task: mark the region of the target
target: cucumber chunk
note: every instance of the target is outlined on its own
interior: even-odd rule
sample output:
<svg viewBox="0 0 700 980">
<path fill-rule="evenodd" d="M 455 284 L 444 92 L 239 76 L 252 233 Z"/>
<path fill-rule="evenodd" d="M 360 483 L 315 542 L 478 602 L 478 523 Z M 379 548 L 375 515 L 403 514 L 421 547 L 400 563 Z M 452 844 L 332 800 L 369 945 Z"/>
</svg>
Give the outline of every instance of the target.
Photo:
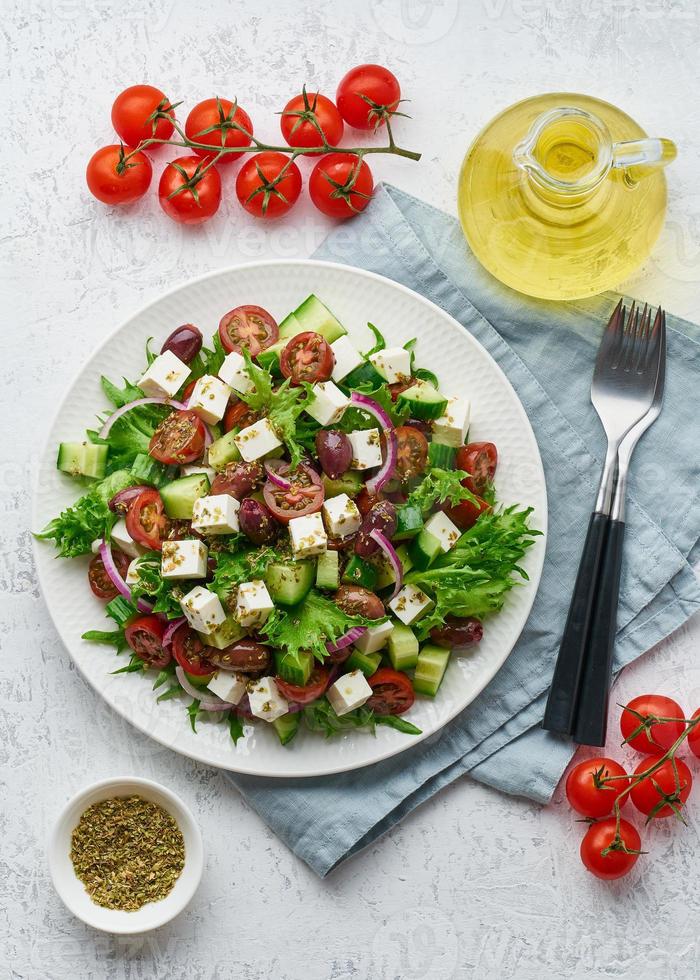
<svg viewBox="0 0 700 980">
<path fill-rule="evenodd" d="M 431 644 L 425 644 L 418 655 L 413 681 L 414 690 L 422 694 L 434 697 L 437 693 L 445 673 L 450 656 L 450 650 Z"/>
<path fill-rule="evenodd" d="M 280 360 L 281 352 L 286 345 L 286 340 L 277 342 L 277 343 L 262 351 L 257 356 L 258 365 L 267 370 L 275 377 L 281 377 Z"/>
<path fill-rule="evenodd" d="M 447 405 L 447 400 L 431 383 L 424 381 L 419 381 L 398 395 L 398 406 L 408 406 L 411 417 L 426 420 L 436 419 L 442 416 Z"/>
<path fill-rule="evenodd" d="M 271 597 L 275 603 L 287 606 L 292 606 L 302 601 L 311 588 L 315 580 L 315 564 L 311 561 L 304 560 L 293 562 L 274 562 L 268 565 L 265 577 L 265 582 Z"/>
<path fill-rule="evenodd" d="M 411 627 L 395 621 L 393 630 L 388 639 L 388 656 L 392 666 L 395 670 L 406 671 L 416 667 L 419 655 L 419 643 Z"/>
<path fill-rule="evenodd" d="M 235 428 L 210 444 L 208 452 L 208 457 L 209 465 L 218 471 L 223 470 L 228 463 L 240 461 L 241 457 L 239 450 L 234 441 L 234 436 L 238 434 L 239 429 Z"/>
<path fill-rule="evenodd" d="M 394 584 L 396 580 L 393 567 L 382 553 L 381 556 L 375 560 L 374 555 L 372 560 L 377 570 L 377 577 L 376 588 L 381 589 Z M 406 544 L 401 544 L 396 548 L 396 552 L 401 562 L 404 574 L 407 574 L 413 566 Z"/>
<path fill-rule="evenodd" d="M 430 466 L 449 470 L 454 468 L 456 449 L 453 447 L 434 442 L 429 443 L 428 457 L 429 457 Z"/>
<path fill-rule="evenodd" d="M 441 545 L 440 540 L 424 528 L 409 546 L 408 551 L 415 568 L 419 570 L 427 570 L 441 551 Z"/>
<path fill-rule="evenodd" d="M 277 734 L 282 745 L 288 744 L 295 736 L 299 729 L 301 714 L 298 712 L 293 714 L 289 713 L 281 716 L 273 721 L 272 724 Z"/>
<path fill-rule="evenodd" d="M 307 684 L 312 672 L 315 658 L 310 651 L 299 650 L 297 654 L 292 655 L 287 652 L 279 651 L 274 651 L 275 671 L 285 681 L 292 684 L 303 686 Z"/>
<path fill-rule="evenodd" d="M 374 389 L 385 383 L 384 380 L 371 363 L 367 361 L 349 373 L 343 380 L 341 386 L 345 388 L 355 388 L 361 385 L 371 385 Z"/>
<path fill-rule="evenodd" d="M 137 482 L 159 487 L 171 481 L 176 477 L 178 470 L 177 466 L 168 466 L 154 459 L 146 454 L 138 454 L 134 459 L 131 468 L 132 475 Z"/>
<path fill-rule="evenodd" d="M 279 325 L 279 338 L 285 338 L 285 344 L 287 339 L 300 333 L 307 329 L 300 324 L 296 317 L 295 313 L 290 313 Z"/>
<path fill-rule="evenodd" d="M 177 479 L 161 487 L 160 492 L 164 505 L 166 514 L 170 519 L 191 520 L 193 516 L 194 503 L 196 499 L 206 496 L 210 488 L 208 477 L 204 474 L 195 474 Z"/>
<path fill-rule="evenodd" d="M 377 572 L 374 567 L 358 555 L 352 555 L 344 570 L 341 581 L 346 584 L 352 584 L 359 585 L 371 591 L 376 587 L 377 577 Z"/>
<path fill-rule="evenodd" d="M 397 522 L 396 531 L 392 539 L 394 541 L 404 541 L 415 537 L 423 528 L 424 523 L 420 508 L 407 504 L 398 507 L 396 511 L 396 518 Z"/>
<path fill-rule="evenodd" d="M 363 484 L 362 478 L 357 471 L 350 470 L 335 480 L 324 474 L 322 480 L 326 499 L 344 493 L 351 497 L 357 496 L 362 488 Z"/>
<path fill-rule="evenodd" d="M 339 586 L 339 556 L 337 551 L 331 550 L 330 549 L 318 556 L 316 572 L 316 587 L 329 590 L 336 590 Z"/>
<path fill-rule="evenodd" d="M 198 633 L 200 640 L 206 645 L 221 650 L 236 642 L 244 636 L 246 632 L 238 623 L 233 614 L 231 614 L 211 633 Z"/>
<path fill-rule="evenodd" d="M 318 333 L 326 339 L 329 344 L 346 334 L 346 330 L 328 308 L 318 298 L 315 294 L 310 294 L 293 313 L 296 324 L 286 326 L 290 316 L 280 326 L 280 337 L 290 337 L 300 332 L 311 331 Z M 296 325 L 300 324 L 300 329 L 296 329 Z M 288 332 L 293 327 L 294 333 Z"/>
<path fill-rule="evenodd" d="M 375 673 L 378 668 L 382 658 L 381 652 L 366 654 L 354 648 L 353 652 L 345 663 L 344 670 L 348 672 L 359 670 L 367 677 Z"/>
<path fill-rule="evenodd" d="M 100 479 L 105 476 L 108 451 L 108 446 L 86 442 L 79 443 L 60 443 L 57 458 L 57 468 L 73 476 L 83 476 Z"/>
</svg>

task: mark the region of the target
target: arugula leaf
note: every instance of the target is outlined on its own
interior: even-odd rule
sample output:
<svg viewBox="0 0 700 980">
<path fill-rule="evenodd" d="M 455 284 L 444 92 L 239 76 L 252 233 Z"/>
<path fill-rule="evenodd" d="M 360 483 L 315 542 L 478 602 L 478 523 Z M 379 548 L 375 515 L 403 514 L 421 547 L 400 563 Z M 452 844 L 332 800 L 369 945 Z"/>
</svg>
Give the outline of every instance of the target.
<svg viewBox="0 0 700 980">
<path fill-rule="evenodd" d="M 243 354 L 247 371 L 254 385 L 254 389 L 239 396 L 252 410 L 266 415 L 269 421 L 289 451 L 292 470 L 299 465 L 305 446 L 297 440 L 297 420 L 304 408 L 311 388 L 308 384 L 292 387 L 289 379 L 285 380 L 277 390 L 273 390 L 273 380 L 270 373 L 253 362 L 248 351 L 244 349 Z"/>
<path fill-rule="evenodd" d="M 125 378 L 121 379 L 124 381 L 124 388 L 120 388 L 107 379 L 105 376 L 101 376 L 100 382 L 105 395 L 116 408 L 120 408 L 129 403 L 145 397 L 144 393 L 142 389 L 132 384 Z"/>
<path fill-rule="evenodd" d="M 375 344 L 371 349 L 364 353 L 364 357 L 367 358 L 371 355 L 385 349 L 386 345 L 385 339 L 382 334 L 374 324 L 368 322 L 367 326 L 374 336 L 375 340 Z"/>
<path fill-rule="evenodd" d="M 229 729 L 230 735 L 235 745 L 237 743 L 238 739 L 244 737 L 244 732 L 243 725 L 240 718 L 236 712 L 232 711 L 229 715 Z"/>
<path fill-rule="evenodd" d="M 110 631 L 90 630 L 81 635 L 81 639 L 99 644 L 114 645 L 117 653 L 123 652 L 128 646 L 125 639 L 124 629 L 120 628 L 115 630 Z"/>
<path fill-rule="evenodd" d="M 261 629 L 266 635 L 271 644 L 294 656 L 301 650 L 310 650 L 318 660 L 323 661 L 327 655 L 326 641 L 334 642 L 355 626 L 366 626 L 377 625 L 386 619 L 372 621 L 360 616 L 347 614 L 333 601 L 312 589 L 301 603 L 288 609 L 275 608 Z"/>
<path fill-rule="evenodd" d="M 262 548 L 244 547 L 235 552 L 216 552 L 216 563 L 210 588 L 216 593 L 221 601 L 225 604 L 231 600 L 238 586 L 244 582 L 263 578 L 269 564 L 273 561 L 279 560 L 282 556 L 280 551 L 272 547 L 267 546 Z"/>
<path fill-rule="evenodd" d="M 172 662 L 168 666 L 160 670 L 152 686 L 152 690 L 155 690 L 163 684 L 174 675 L 175 668 Z"/>
<path fill-rule="evenodd" d="M 161 421 L 173 411 L 168 405 L 149 404 L 136 406 L 115 421 L 105 439 L 101 438 L 96 431 L 89 431 L 88 435 L 93 443 L 107 445 L 109 449 L 107 466 L 109 472 L 130 467 L 139 454 L 148 454 L 150 440 Z"/>
<path fill-rule="evenodd" d="M 194 698 L 186 710 L 191 724 L 192 731 L 196 734 L 196 722 L 197 718 L 200 713 L 200 701 Z"/>
<path fill-rule="evenodd" d="M 110 673 L 115 675 L 117 674 L 131 672 L 144 672 L 147 668 L 145 662 L 134 653 L 132 653 L 128 664 L 123 667 L 113 671 Z"/>
<path fill-rule="evenodd" d="M 439 390 L 439 381 L 436 375 L 430 370 L 423 368 L 418 368 L 413 372 L 415 377 L 419 380 L 427 381 L 429 383 Z"/>
<path fill-rule="evenodd" d="M 161 554 L 156 551 L 149 551 L 139 557 L 136 569 L 138 580 L 131 588 L 132 597 L 134 601 L 140 597 L 147 597 L 154 603 L 153 612 L 165 614 L 169 619 L 175 619 L 182 616 L 182 608 L 180 604 L 180 600 L 184 594 L 181 585 L 165 579 L 161 576 Z"/>
<path fill-rule="evenodd" d="M 395 715 L 387 715 L 385 716 L 375 715 L 374 720 L 376 725 L 385 725 L 403 733 L 417 735 L 422 734 L 422 730 L 417 727 L 403 718 Z"/>
<path fill-rule="evenodd" d="M 170 686 L 167 690 L 160 694 L 156 700 L 157 703 L 171 699 L 183 693 L 183 690 L 179 683 Z"/>
<path fill-rule="evenodd" d="M 321 732 L 328 738 L 352 729 L 363 728 L 367 729 L 373 734 L 376 719 L 372 710 L 363 706 L 341 716 L 337 715 L 325 696 L 324 697 L 306 706 L 303 710 L 303 718 L 308 729 L 313 732 Z"/>
<path fill-rule="evenodd" d="M 145 349 L 145 353 L 147 365 L 149 368 L 153 362 L 157 358 L 158 354 L 151 351 L 150 346 L 153 340 L 152 336 L 146 339 Z"/>
<path fill-rule="evenodd" d="M 109 501 L 119 491 L 134 484 L 133 478 L 128 470 L 118 470 L 90 488 L 88 492 L 74 504 L 66 509 L 40 532 L 34 535 L 39 539 L 53 539 L 61 557 L 73 557 L 89 553 L 93 540 L 107 536 L 118 517 L 108 508 Z"/>
<path fill-rule="evenodd" d="M 443 503 L 447 500 L 453 505 L 463 500 L 477 501 L 473 493 L 461 485 L 461 481 L 470 475 L 463 470 L 447 470 L 435 467 L 431 470 L 424 479 L 410 494 L 405 506 L 413 506 L 419 508 L 424 514 L 436 503 Z"/>
</svg>

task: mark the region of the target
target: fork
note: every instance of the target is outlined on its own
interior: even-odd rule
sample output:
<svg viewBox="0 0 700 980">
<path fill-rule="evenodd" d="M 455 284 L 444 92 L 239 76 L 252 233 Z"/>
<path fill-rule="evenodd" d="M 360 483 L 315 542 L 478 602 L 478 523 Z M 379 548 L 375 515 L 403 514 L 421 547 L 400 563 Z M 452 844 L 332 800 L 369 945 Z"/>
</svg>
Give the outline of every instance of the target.
<svg viewBox="0 0 700 980">
<path fill-rule="evenodd" d="M 641 315 L 634 302 L 628 314 L 621 300 L 611 316 L 598 351 L 591 390 L 591 399 L 607 437 L 607 450 L 594 511 L 591 516 L 543 721 L 543 727 L 550 731 L 576 736 L 578 740 L 597 745 L 604 741 L 609 674 L 615 631 L 624 528 L 624 493 L 631 454 L 639 438 L 658 415 L 653 412 L 658 379 L 663 378 L 665 355 L 665 317 L 659 308 L 652 327 L 650 309 L 645 305 Z M 594 657 L 590 655 L 594 641 L 596 645 Z"/>
</svg>

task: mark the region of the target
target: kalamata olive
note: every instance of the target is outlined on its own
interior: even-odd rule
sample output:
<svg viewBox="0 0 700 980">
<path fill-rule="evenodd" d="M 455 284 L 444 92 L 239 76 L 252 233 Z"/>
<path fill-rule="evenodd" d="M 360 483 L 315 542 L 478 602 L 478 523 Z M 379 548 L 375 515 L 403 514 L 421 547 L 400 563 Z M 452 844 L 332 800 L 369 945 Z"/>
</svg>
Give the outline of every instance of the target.
<svg viewBox="0 0 700 980">
<path fill-rule="evenodd" d="M 264 475 L 263 466 L 257 462 L 233 462 L 227 464 L 223 472 L 217 474 L 212 483 L 210 493 L 211 495 L 228 494 L 241 501 L 251 493 L 261 484 Z"/>
<path fill-rule="evenodd" d="M 202 335 L 199 329 L 192 324 L 184 324 L 173 331 L 162 345 L 161 352 L 170 351 L 186 364 L 190 364 L 202 348 Z"/>
<path fill-rule="evenodd" d="M 448 615 L 443 626 L 433 628 L 430 633 L 431 640 L 439 646 L 449 648 L 465 646 L 479 642 L 483 635 L 483 627 L 481 621 L 472 617 L 459 617 Z"/>
<path fill-rule="evenodd" d="M 319 461 L 325 473 L 332 479 L 337 479 L 349 469 L 352 461 L 352 446 L 346 434 L 335 430 L 320 430 L 315 436 L 315 443 Z"/>
<path fill-rule="evenodd" d="M 386 614 L 381 599 L 374 593 L 364 587 L 343 585 L 335 592 L 335 602 L 343 611 L 350 615 L 359 615 L 371 620 L 383 618 Z"/>
<path fill-rule="evenodd" d="M 350 656 L 354 649 L 354 648 L 351 644 L 345 648 L 332 653 L 328 653 L 325 659 L 324 663 L 340 664 L 345 662 Z"/>
<path fill-rule="evenodd" d="M 267 506 L 263 503 L 248 496 L 242 501 L 239 513 L 239 522 L 240 530 L 254 543 L 260 545 L 270 542 L 277 536 L 280 526 Z"/>
<path fill-rule="evenodd" d="M 432 427 L 430 422 L 426 420 L 410 418 L 403 424 L 416 429 L 427 436 L 432 436 Z"/>
<path fill-rule="evenodd" d="M 396 509 L 393 503 L 387 500 L 381 500 L 373 505 L 362 521 L 355 543 L 355 553 L 362 557 L 368 557 L 377 552 L 379 545 L 369 536 L 373 530 L 377 530 L 390 539 L 396 531 Z"/>
<path fill-rule="evenodd" d="M 250 639 L 243 639 L 220 650 L 212 647 L 205 647 L 203 655 L 213 664 L 220 669 L 245 673 L 252 673 L 267 669 L 270 665 L 271 659 L 270 652 L 268 648 Z"/>
</svg>

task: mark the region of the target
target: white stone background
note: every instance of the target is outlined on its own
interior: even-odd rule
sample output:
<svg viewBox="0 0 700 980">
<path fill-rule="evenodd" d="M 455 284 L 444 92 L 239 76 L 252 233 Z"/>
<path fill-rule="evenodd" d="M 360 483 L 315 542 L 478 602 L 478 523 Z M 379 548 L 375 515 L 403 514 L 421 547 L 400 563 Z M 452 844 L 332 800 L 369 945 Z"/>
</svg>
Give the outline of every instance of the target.
<svg viewBox="0 0 700 980">
<path fill-rule="evenodd" d="M 0 670 L 0 976 L 11 978 L 302 978 L 306 980 L 494 978 L 690 978 L 700 975 L 697 814 L 687 829 L 667 823 L 646 835 L 650 852 L 625 881 L 603 885 L 582 871 L 577 853 L 582 831 L 558 795 L 545 809 L 462 779 L 326 880 L 321 881 L 274 837 L 219 773 L 173 754 L 121 722 L 78 677 L 54 632 L 34 579 L 28 526 L 30 472 L 64 385 L 94 345 L 135 309 L 191 275 L 256 257 L 296 257 L 309 254 L 330 227 L 305 200 L 285 222 L 268 229 L 245 216 L 232 200 L 232 176 L 225 178 L 227 201 L 216 219 L 199 230 L 182 231 L 161 213 L 153 195 L 121 214 L 90 200 L 84 184 L 84 163 L 95 148 L 113 139 L 108 116 L 114 95 L 129 84 L 149 80 L 188 105 L 214 94 L 239 97 L 261 134 L 277 138 L 276 112 L 304 81 L 332 95 L 342 72 L 359 62 L 385 62 L 400 78 L 413 118 L 396 126 L 402 142 L 425 153 L 419 165 L 387 158 L 376 159 L 375 173 L 453 212 L 459 163 L 471 137 L 495 112 L 524 96 L 556 89 L 589 92 L 619 104 L 654 134 L 675 138 L 680 154 L 670 173 L 670 207 L 663 240 L 627 290 L 692 318 L 700 318 L 700 196 L 698 192 L 700 7 L 692 0 L 366 0 L 322 2 L 193 0 L 10 0 L 4 4 L 0 34 L 3 100 L 1 181 L 3 361 L 10 364 L 2 391 L 3 441 Z M 123 772 L 153 777 L 180 793 L 200 818 L 206 849 L 205 878 L 190 907 L 171 924 L 145 937 L 118 939 L 92 932 L 64 909 L 49 882 L 43 845 L 52 821 L 68 795 L 90 781 Z M 619 700 L 653 688 L 677 696 L 691 710 L 700 703 L 697 620 L 625 672 L 616 693 Z"/>
</svg>

